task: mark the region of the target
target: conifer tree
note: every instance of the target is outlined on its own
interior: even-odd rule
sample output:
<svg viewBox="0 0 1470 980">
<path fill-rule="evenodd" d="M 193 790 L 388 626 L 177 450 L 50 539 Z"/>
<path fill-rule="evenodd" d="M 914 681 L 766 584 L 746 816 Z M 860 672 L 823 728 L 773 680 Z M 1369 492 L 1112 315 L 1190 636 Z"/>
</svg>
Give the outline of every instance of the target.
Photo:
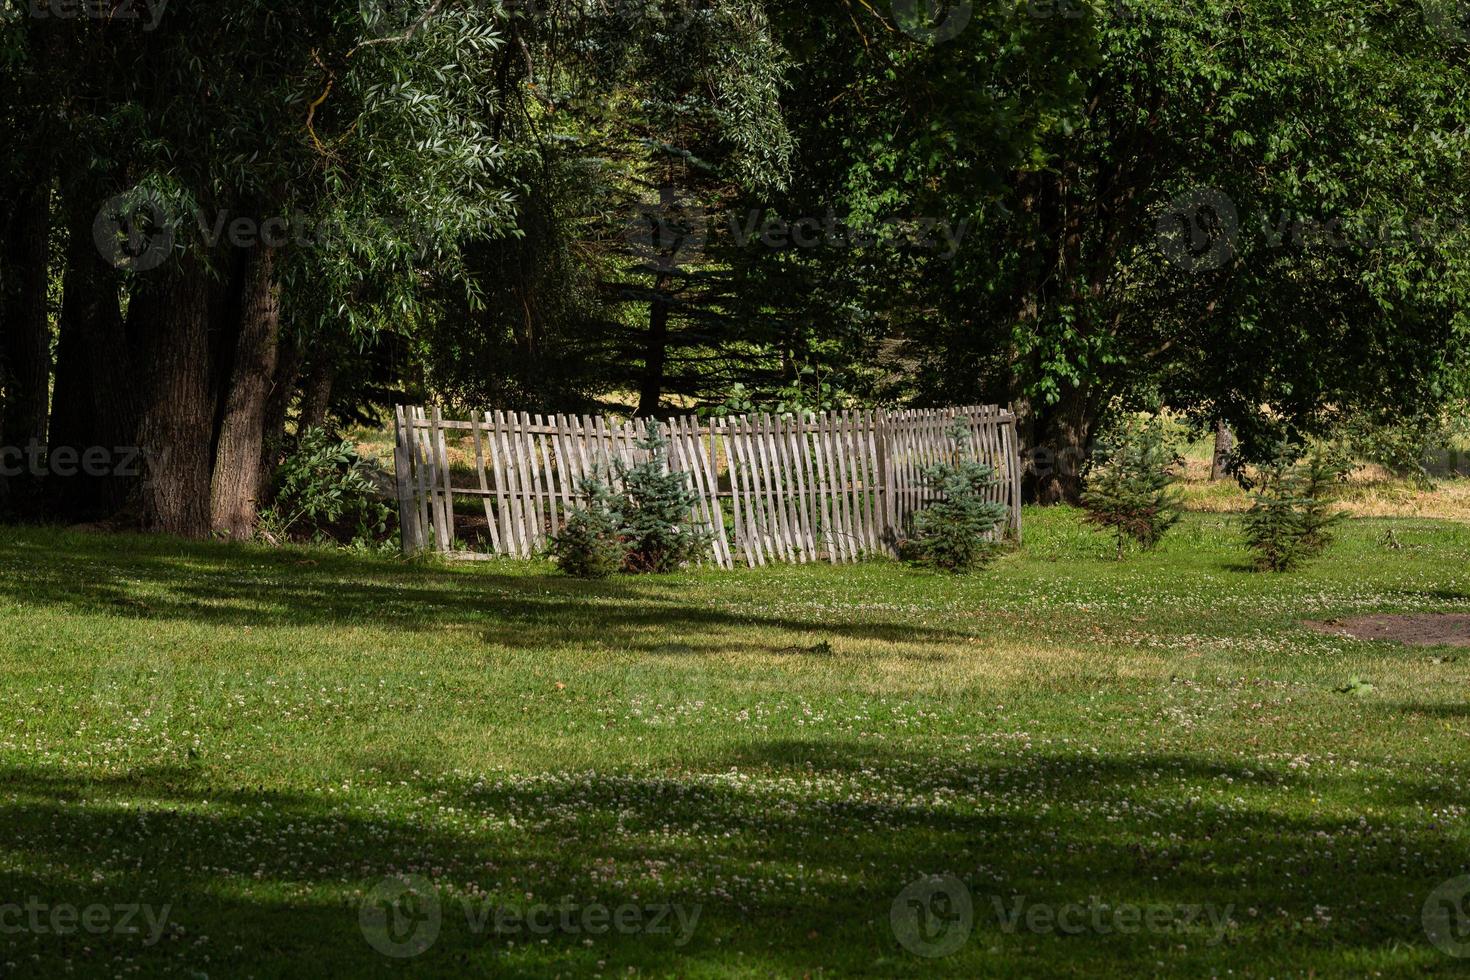
<svg viewBox="0 0 1470 980">
<path fill-rule="evenodd" d="M 1131 420 L 1121 424 L 1101 442 L 1099 456 L 1090 473 L 1082 500 L 1088 522 L 1115 533 L 1118 559 L 1122 560 L 1128 541 L 1134 541 L 1150 551 L 1180 518 L 1183 509 L 1176 489 L 1178 457 L 1165 434 L 1162 421 L 1156 418 L 1145 422 Z"/>
<path fill-rule="evenodd" d="M 636 446 L 644 455 L 643 461 L 630 465 L 620 459 L 614 462 L 616 477 L 612 486 L 598 478 L 583 481 L 581 489 L 588 502 L 572 514 L 565 528 L 553 539 L 549 551 L 564 571 L 577 577 L 600 578 L 618 571 L 637 574 L 670 572 L 707 558 L 713 541 L 711 533 L 698 525 L 694 513 L 699 500 L 688 484 L 687 474 L 673 470 L 669 462 L 669 445 L 656 420 L 649 419 Z"/>
<path fill-rule="evenodd" d="M 579 487 L 587 502 L 571 514 L 562 530 L 552 539 L 549 552 L 564 573 L 577 577 L 593 579 L 609 577 L 621 570 L 628 553 L 628 546 L 621 533 L 615 508 L 616 501 L 608 484 L 595 476 L 580 480 Z"/>
<path fill-rule="evenodd" d="M 927 467 L 922 473 L 924 485 L 932 495 L 931 502 L 915 516 L 913 536 L 903 549 L 908 557 L 917 563 L 957 573 L 969 572 L 988 563 L 999 549 L 993 534 L 1009 514 L 1006 507 L 989 499 L 988 492 L 998 482 L 993 467 L 969 458 L 970 434 L 963 424 L 956 423 L 949 433 L 954 447 L 950 460 Z"/>
<path fill-rule="evenodd" d="M 619 460 L 618 467 L 623 489 L 617 503 L 620 529 L 629 550 L 623 564 L 626 571 L 637 573 L 666 573 L 707 557 L 712 541 L 711 535 L 695 524 L 693 515 L 699 499 L 689 486 L 687 474 L 674 471 L 668 463 L 669 442 L 663 435 L 656 420 L 648 419 L 643 436 L 634 445 L 647 454 L 644 461 L 630 467 Z"/>
<path fill-rule="evenodd" d="M 1282 445 L 1272 463 L 1261 470 L 1254 503 L 1243 519 L 1246 543 L 1255 554 L 1255 564 L 1260 571 L 1290 572 L 1325 551 L 1333 539 L 1331 529 L 1345 518 L 1331 510 L 1334 488 L 1342 482 L 1350 464 L 1340 453 L 1319 450 L 1302 463 L 1296 461 L 1289 447 Z"/>
</svg>

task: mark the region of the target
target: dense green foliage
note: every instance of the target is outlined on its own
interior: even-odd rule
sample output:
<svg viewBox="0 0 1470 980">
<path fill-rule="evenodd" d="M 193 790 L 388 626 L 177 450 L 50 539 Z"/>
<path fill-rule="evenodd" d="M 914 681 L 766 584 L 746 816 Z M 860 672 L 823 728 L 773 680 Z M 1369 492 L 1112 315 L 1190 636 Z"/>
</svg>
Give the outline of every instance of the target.
<svg viewBox="0 0 1470 980">
<path fill-rule="evenodd" d="M 1151 551 L 1182 515 L 1181 497 L 1174 487 L 1178 480 L 1176 469 L 1181 461 L 1175 448 L 1169 441 L 1162 419 L 1156 416 L 1145 420 L 1131 418 L 1122 421 L 1100 441 L 1097 458 L 1089 472 L 1082 502 L 1089 522 L 1116 534 L 1118 560 L 1123 559 L 1126 543 L 1132 541 Z"/>
<path fill-rule="evenodd" d="M 1470 156 L 1470 33 L 1419 0 L 1111 0 L 1105 3 L 959 4 L 940 30 L 919 26 L 933 6 L 821 0 L 550 0 L 534 3 L 333 0 L 284 11 L 260 0 L 167 5 L 159 19 L 6 17 L 0 25 L 0 118 L 16 136 L 0 148 L 0 221 L 14 245 L 1 258 L 0 382 L 17 444 L 36 431 L 56 353 L 53 444 L 208 445 L 199 458 L 152 453 L 167 493 L 118 479 L 87 493 L 29 494 L 46 517 L 143 513 L 143 524 L 186 533 L 240 529 L 251 499 L 241 460 L 260 449 L 266 480 L 291 427 L 377 420 L 395 400 L 538 411 L 718 409 L 733 402 L 783 410 L 878 403 L 999 403 L 1021 408 L 1032 498 L 1077 501 L 1090 446 L 1116 415 L 1163 402 L 1201 429 L 1228 422 L 1248 463 L 1349 422 L 1376 431 L 1428 431 L 1465 392 L 1470 248 L 1464 159 Z M 119 270 L 88 247 L 97 217 L 124 217 L 106 250 Z M 214 508 L 169 509 L 215 483 Z"/>
<path fill-rule="evenodd" d="M 322 430 L 313 428 L 303 432 L 276 472 L 271 506 L 261 513 L 262 530 L 271 540 L 313 540 L 332 539 L 365 545 L 382 540 L 395 516 L 385 501 L 389 479 L 376 465 L 361 457 L 351 442 L 332 437 Z"/>
<path fill-rule="evenodd" d="M 950 434 L 953 447 L 950 459 L 925 467 L 920 474 L 929 498 L 913 519 L 913 534 L 903 544 L 901 551 L 913 562 L 952 573 L 966 573 L 984 566 L 999 552 L 999 533 L 1009 514 L 1008 508 L 989 499 L 999 482 L 993 467 L 972 458 L 970 432 L 963 424 L 957 424 Z"/>
</svg>

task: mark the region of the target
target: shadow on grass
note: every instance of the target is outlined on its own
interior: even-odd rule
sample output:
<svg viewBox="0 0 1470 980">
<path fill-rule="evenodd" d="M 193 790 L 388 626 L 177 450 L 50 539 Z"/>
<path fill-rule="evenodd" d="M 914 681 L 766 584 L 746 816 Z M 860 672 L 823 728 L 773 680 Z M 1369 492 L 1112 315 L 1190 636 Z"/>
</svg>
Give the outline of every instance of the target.
<svg viewBox="0 0 1470 980">
<path fill-rule="evenodd" d="M 742 630 L 775 629 L 811 635 L 813 644 L 834 637 L 892 643 L 943 643 L 967 640 L 968 632 L 894 622 L 815 619 L 730 611 L 691 604 L 681 580 L 584 582 L 554 575 L 506 574 L 483 567 L 451 567 L 325 552 L 282 551 L 150 537 L 86 535 L 0 529 L 0 597 L 33 606 L 59 606 L 74 612 L 222 626 L 383 626 L 397 630 L 438 631 L 449 625 L 481 630 L 485 643 L 517 647 L 604 641 L 651 653 L 666 652 L 668 635 L 680 635 L 683 653 L 747 649 L 771 653 L 791 650 L 738 640 Z"/>
<path fill-rule="evenodd" d="M 1399 715 L 1416 715 L 1446 719 L 1470 719 L 1470 704 L 1458 703 L 1400 703 L 1385 706 L 1385 710 Z"/>
<path fill-rule="evenodd" d="M 38 974 L 138 967 L 144 975 L 462 975 L 467 971 L 521 975 L 758 973 L 764 975 L 1156 975 L 1294 968 L 1330 976 L 1388 949 L 1402 963 L 1437 963 L 1418 923 L 1423 895 L 1470 863 L 1465 840 L 1418 821 L 1313 815 L 1306 798 L 1365 792 L 1346 778 L 1302 780 L 1184 756 L 1029 755 L 1014 759 L 948 760 L 862 746 L 786 740 L 742 745 L 706 774 L 591 772 L 401 782 L 403 795 L 276 792 L 218 785 L 189 767 L 156 767 L 100 779 L 22 767 L 0 771 L 0 817 L 9 832 L 0 850 L 0 894 L 78 905 L 131 902 L 170 906 L 170 921 L 184 929 L 149 947 L 137 936 L 0 935 L 0 961 L 25 961 Z M 474 927 L 485 905 L 521 908 L 568 899 L 572 906 L 642 907 L 670 903 L 701 911 L 687 946 L 660 932 L 590 935 L 559 926 L 544 936 Z M 975 934 L 948 959 L 926 960 L 901 948 L 889 923 L 894 899 L 915 878 L 948 872 L 964 882 Z M 428 951 L 410 960 L 387 959 L 368 944 L 358 920 L 364 898 L 387 875 L 419 875 L 433 881 L 443 915 L 439 935 Z M 1176 909 L 1207 904 L 1235 923 L 1221 937 L 1203 925 L 1128 933 L 1090 927 L 1075 935 L 1006 926 L 1005 909 L 1093 903 Z M 1396 786 L 1396 801 L 1446 802 L 1438 785 Z M 371 769 L 355 781 L 374 785 Z M 1401 854 L 1416 854 L 1412 873 Z"/>
</svg>

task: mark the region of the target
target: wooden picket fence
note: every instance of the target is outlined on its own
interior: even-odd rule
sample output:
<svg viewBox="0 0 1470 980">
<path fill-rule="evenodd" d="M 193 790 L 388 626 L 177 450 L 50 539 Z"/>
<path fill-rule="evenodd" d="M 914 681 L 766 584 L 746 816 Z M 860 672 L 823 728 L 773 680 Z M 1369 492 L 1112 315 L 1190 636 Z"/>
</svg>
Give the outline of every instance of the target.
<svg viewBox="0 0 1470 980">
<path fill-rule="evenodd" d="M 672 469 L 686 474 L 699 501 L 690 518 L 713 533 L 713 559 L 723 567 L 781 562 L 854 562 L 867 555 L 894 551 L 932 495 L 923 485 L 921 469 L 955 454 L 951 431 L 958 420 L 970 433 L 968 456 L 993 466 L 998 477 L 990 498 L 1010 508 L 1009 535 L 1021 537 L 1020 468 L 1015 415 L 992 405 L 934 410 L 829 412 L 799 416 L 749 416 L 702 421 L 690 416 L 660 421 Z M 396 408 L 396 472 L 404 554 L 435 552 L 461 558 L 537 555 L 583 501 L 580 485 L 590 475 L 615 483 L 615 460 L 631 466 L 647 457 L 636 445 L 644 423 L 603 417 L 486 412 L 467 421 L 445 420 L 440 409 Z"/>
</svg>

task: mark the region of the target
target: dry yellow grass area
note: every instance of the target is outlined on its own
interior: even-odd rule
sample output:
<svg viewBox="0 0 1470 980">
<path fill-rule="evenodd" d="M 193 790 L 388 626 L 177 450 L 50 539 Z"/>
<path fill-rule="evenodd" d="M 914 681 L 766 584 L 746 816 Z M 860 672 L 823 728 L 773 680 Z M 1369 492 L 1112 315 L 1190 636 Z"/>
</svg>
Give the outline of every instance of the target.
<svg viewBox="0 0 1470 980">
<path fill-rule="evenodd" d="M 1470 522 L 1470 479 L 1449 479 L 1438 481 L 1433 489 L 1425 489 L 1376 465 L 1363 465 L 1352 473 L 1338 509 L 1356 518 L 1382 518 L 1386 517 L 1425 518 Z M 1251 498 L 1232 481 L 1213 483 L 1209 480 L 1210 466 L 1208 460 L 1188 459 L 1185 464 L 1183 488 L 1187 508 L 1194 511 L 1220 513 L 1240 512 L 1250 508 Z"/>
<path fill-rule="evenodd" d="M 1353 471 L 1338 508 L 1354 518 L 1418 518 L 1452 520 L 1470 523 L 1470 479 L 1441 479 L 1429 490 L 1376 465 L 1366 464 Z M 1187 510 L 1208 513 L 1239 513 L 1250 508 L 1252 498 L 1233 481 L 1210 482 L 1210 461 L 1197 455 L 1185 458 L 1182 487 Z M 361 454 L 377 461 L 391 472 L 393 465 L 392 430 L 358 429 L 348 435 Z M 472 473 L 476 465 L 472 441 L 467 437 L 462 440 L 449 440 L 447 445 L 451 469 Z"/>
</svg>

